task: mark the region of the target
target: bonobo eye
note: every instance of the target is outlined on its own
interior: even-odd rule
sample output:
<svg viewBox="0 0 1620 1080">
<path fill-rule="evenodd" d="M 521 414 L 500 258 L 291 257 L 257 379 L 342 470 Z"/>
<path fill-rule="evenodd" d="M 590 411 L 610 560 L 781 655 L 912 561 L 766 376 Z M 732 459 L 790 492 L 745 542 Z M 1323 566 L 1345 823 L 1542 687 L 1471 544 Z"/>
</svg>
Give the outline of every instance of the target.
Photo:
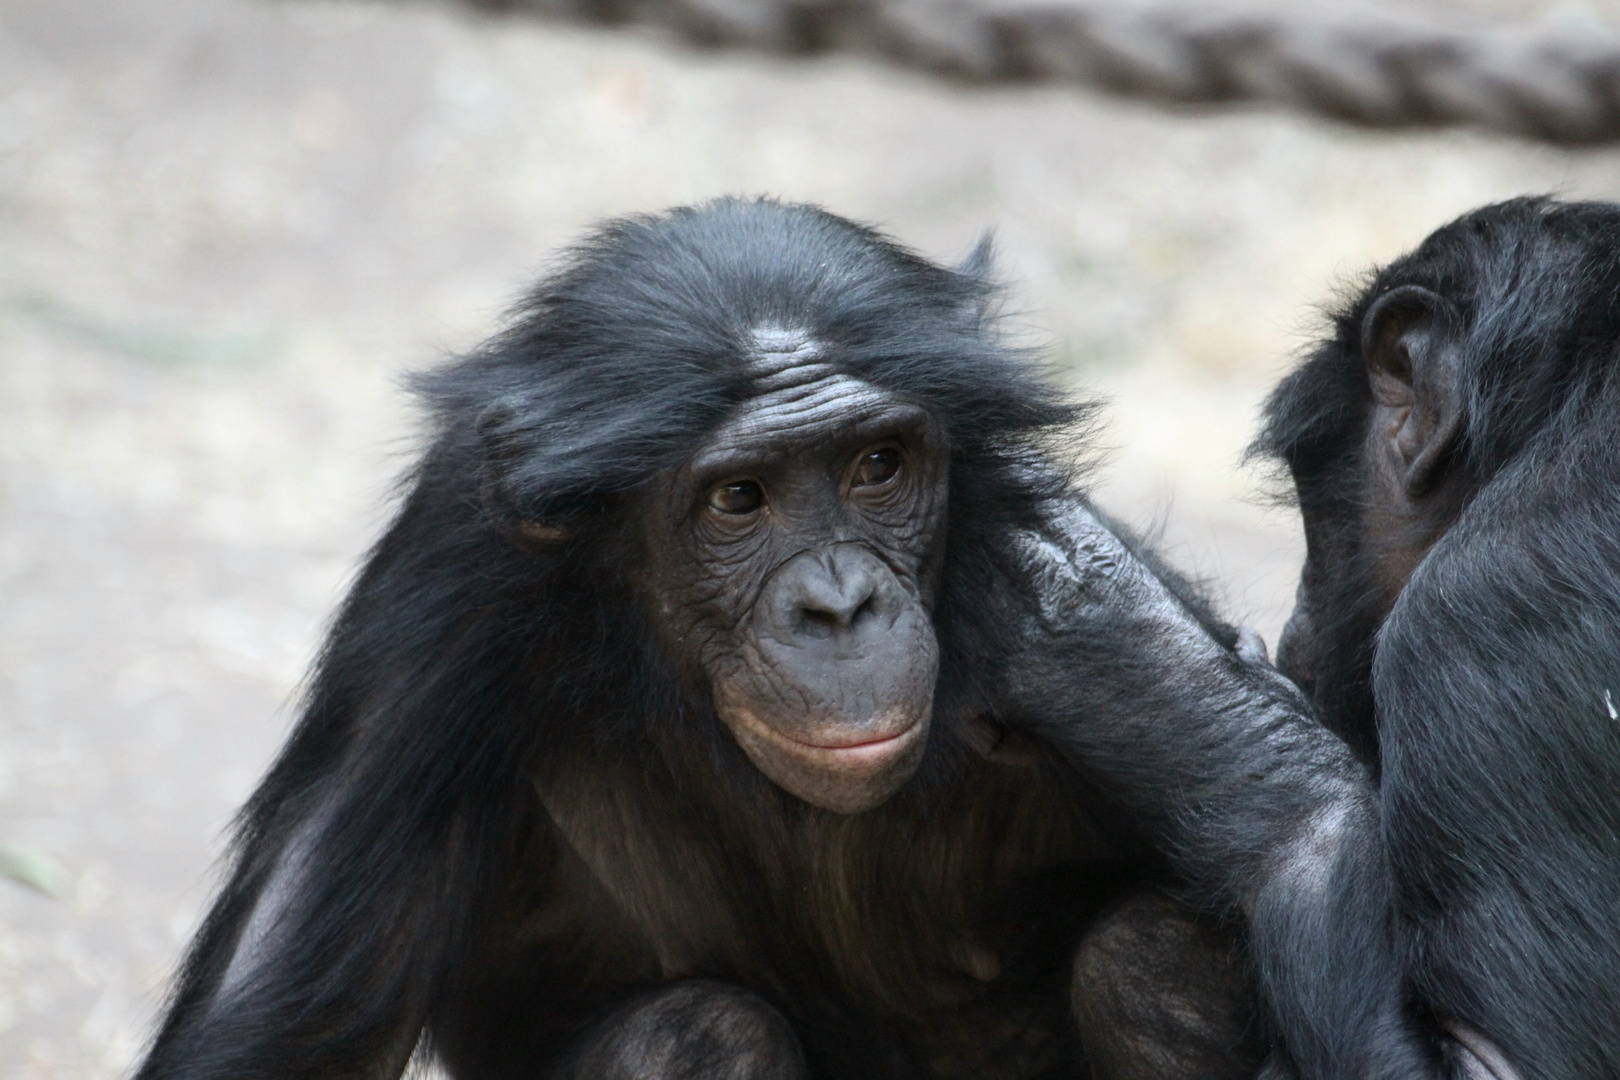
<svg viewBox="0 0 1620 1080">
<path fill-rule="evenodd" d="M 857 464 L 852 482 L 852 487 L 873 487 L 887 483 L 899 473 L 901 462 L 901 453 L 897 447 L 889 446 L 870 450 L 863 455 Z"/>
<path fill-rule="evenodd" d="M 721 484 L 710 491 L 707 502 L 711 508 L 722 513 L 732 515 L 745 515 L 753 513 L 764 504 L 764 492 L 757 482 L 749 480 L 739 480 Z"/>
</svg>

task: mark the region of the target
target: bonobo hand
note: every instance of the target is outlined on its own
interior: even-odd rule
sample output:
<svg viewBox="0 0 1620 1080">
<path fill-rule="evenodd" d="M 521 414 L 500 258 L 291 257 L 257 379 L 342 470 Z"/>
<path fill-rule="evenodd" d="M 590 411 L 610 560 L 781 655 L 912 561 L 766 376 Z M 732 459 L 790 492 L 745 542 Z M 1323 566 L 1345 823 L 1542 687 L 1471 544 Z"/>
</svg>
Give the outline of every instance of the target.
<svg viewBox="0 0 1620 1080">
<path fill-rule="evenodd" d="M 1241 658 L 1257 664 L 1270 664 L 1270 657 L 1264 638 L 1255 630 L 1247 626 L 1239 628 L 1235 650 Z"/>
<path fill-rule="evenodd" d="M 1364 783 L 1364 778 L 1337 741 L 1315 724 L 1304 696 L 1269 663 L 1262 639 L 1250 630 L 1232 632 L 1217 622 L 1191 587 L 1135 549 L 1113 526 L 1077 497 L 1054 504 L 1046 528 L 1015 533 L 1013 544 L 1019 579 L 1028 583 L 1021 625 L 1026 633 L 1005 672 L 1003 689 L 1014 716 L 1026 712 L 1034 723 L 1060 723 L 1072 709 L 1049 695 L 1053 678 L 1095 676 L 1096 687 L 1085 696 L 1088 727 L 1097 727 L 1095 692 L 1106 687 L 1110 694 L 1101 704 L 1127 731 L 1151 723 L 1162 739 L 1214 723 L 1211 735 L 1242 736 L 1241 742 L 1286 733 L 1296 737 L 1288 745 L 1290 759 L 1318 774 L 1317 779 Z M 1183 715 L 1179 726 L 1168 718 Z"/>
<path fill-rule="evenodd" d="M 1369 778 L 1343 742 L 1316 722 L 1306 698 L 1266 660 L 1263 645 L 1220 626 L 1188 585 L 1156 566 L 1078 497 L 1055 504 L 1045 528 L 1016 534 L 1009 555 L 1029 588 L 1019 597 L 1022 634 L 1005 666 L 1000 690 L 1004 721 L 1050 740 L 1085 779 L 1106 791 L 1171 859 L 1194 900 L 1214 911 L 1240 911 L 1248 918 L 1251 959 L 1272 1001 L 1276 1028 L 1301 1077 L 1418 1076 L 1424 1071 L 1414 1035 L 1408 1031 L 1390 936 L 1388 886 L 1374 794 Z M 1359 1041 L 1325 1040 L 1321 1032 L 1353 1030 Z"/>
</svg>

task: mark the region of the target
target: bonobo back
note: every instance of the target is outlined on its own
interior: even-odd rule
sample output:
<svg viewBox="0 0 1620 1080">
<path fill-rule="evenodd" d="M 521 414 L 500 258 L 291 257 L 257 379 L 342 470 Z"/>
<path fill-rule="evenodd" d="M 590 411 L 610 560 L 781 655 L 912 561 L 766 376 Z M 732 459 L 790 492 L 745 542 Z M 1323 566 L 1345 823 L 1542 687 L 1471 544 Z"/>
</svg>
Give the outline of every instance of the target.
<svg viewBox="0 0 1620 1080">
<path fill-rule="evenodd" d="M 1377 273 L 1334 319 L 1332 335 L 1273 393 L 1259 449 L 1287 463 L 1297 489 L 1309 547 L 1296 609 L 1279 647 L 1279 664 L 1312 692 L 1326 720 L 1380 767 L 1398 933 L 1417 1013 L 1445 1054 L 1504 1078 L 1620 1075 L 1620 907 L 1620 810 L 1615 763 L 1620 757 L 1620 663 L 1620 441 L 1620 384 L 1615 343 L 1620 334 L 1620 206 L 1518 198 L 1465 214 Z"/>
</svg>

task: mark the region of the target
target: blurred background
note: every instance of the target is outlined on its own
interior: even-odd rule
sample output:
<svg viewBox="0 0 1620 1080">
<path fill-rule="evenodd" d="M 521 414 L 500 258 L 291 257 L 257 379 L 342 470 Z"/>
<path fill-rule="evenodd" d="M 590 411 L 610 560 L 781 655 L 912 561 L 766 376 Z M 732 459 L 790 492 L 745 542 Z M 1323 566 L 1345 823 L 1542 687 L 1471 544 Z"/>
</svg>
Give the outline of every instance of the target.
<svg viewBox="0 0 1620 1080">
<path fill-rule="evenodd" d="M 1620 198 L 1620 151 L 1556 149 L 1470 131 L 1371 133 L 1275 110 L 1175 111 L 1067 87 L 969 87 L 846 55 L 804 59 L 691 49 L 648 33 L 597 29 L 444 5 L 316 0 L 0 0 L 0 846 L 0 865 L 55 889 L 55 897 L 0 878 L 0 1075 L 22 1079 L 119 1077 L 134 1065 L 178 954 L 209 900 L 225 828 L 286 732 L 297 685 L 345 583 L 388 514 L 392 482 L 416 446 L 416 420 L 399 378 L 484 338 L 552 252 L 601 217 L 737 192 L 810 200 L 882 227 L 932 258 L 954 261 L 993 228 L 1020 332 L 1047 346 L 1063 378 L 1108 402 L 1098 495 L 1131 523 L 1161 534 L 1173 560 L 1208 580 L 1227 611 L 1276 641 L 1301 555 L 1296 519 L 1239 460 L 1265 390 L 1319 328 L 1323 303 L 1450 217 L 1481 202 L 1528 192 Z M 1620 4 L 1428 3 L 1434 16 L 1620 20 Z"/>
</svg>

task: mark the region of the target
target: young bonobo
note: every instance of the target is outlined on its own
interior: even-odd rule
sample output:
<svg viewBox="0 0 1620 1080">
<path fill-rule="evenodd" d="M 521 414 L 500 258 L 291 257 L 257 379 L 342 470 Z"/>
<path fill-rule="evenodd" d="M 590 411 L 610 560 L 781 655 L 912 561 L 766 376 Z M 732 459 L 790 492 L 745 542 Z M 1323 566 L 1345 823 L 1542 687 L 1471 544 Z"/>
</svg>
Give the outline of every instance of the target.
<svg viewBox="0 0 1620 1080">
<path fill-rule="evenodd" d="M 1431 1030 L 1431 1075 L 1572 1080 L 1620 1076 L 1620 352 L 1620 205 L 1524 199 L 1480 209 L 1443 228 L 1385 270 L 1335 319 L 1334 332 L 1274 393 L 1258 449 L 1287 462 L 1297 487 L 1309 548 L 1296 607 L 1279 649 L 1279 664 L 1313 693 L 1326 720 L 1380 770 L 1401 937 L 1417 1016 Z"/>
<path fill-rule="evenodd" d="M 1398 978 L 1386 936 L 1371 787 L 1346 747 L 1314 722 L 1300 693 L 1095 513 L 1042 452 L 1045 438 L 1082 416 L 997 336 L 981 259 L 956 272 L 927 264 L 870 231 L 809 207 L 731 200 L 606 225 L 535 291 L 515 325 L 474 354 L 420 380 L 436 428 L 398 517 L 371 555 L 331 634 L 298 729 L 244 814 L 233 875 L 198 938 L 141 1078 L 393 1077 L 421 1044 L 459 1078 L 1240 1077 L 1265 1056 L 1308 1077 L 1365 1077 L 1400 1064 Z"/>
</svg>

